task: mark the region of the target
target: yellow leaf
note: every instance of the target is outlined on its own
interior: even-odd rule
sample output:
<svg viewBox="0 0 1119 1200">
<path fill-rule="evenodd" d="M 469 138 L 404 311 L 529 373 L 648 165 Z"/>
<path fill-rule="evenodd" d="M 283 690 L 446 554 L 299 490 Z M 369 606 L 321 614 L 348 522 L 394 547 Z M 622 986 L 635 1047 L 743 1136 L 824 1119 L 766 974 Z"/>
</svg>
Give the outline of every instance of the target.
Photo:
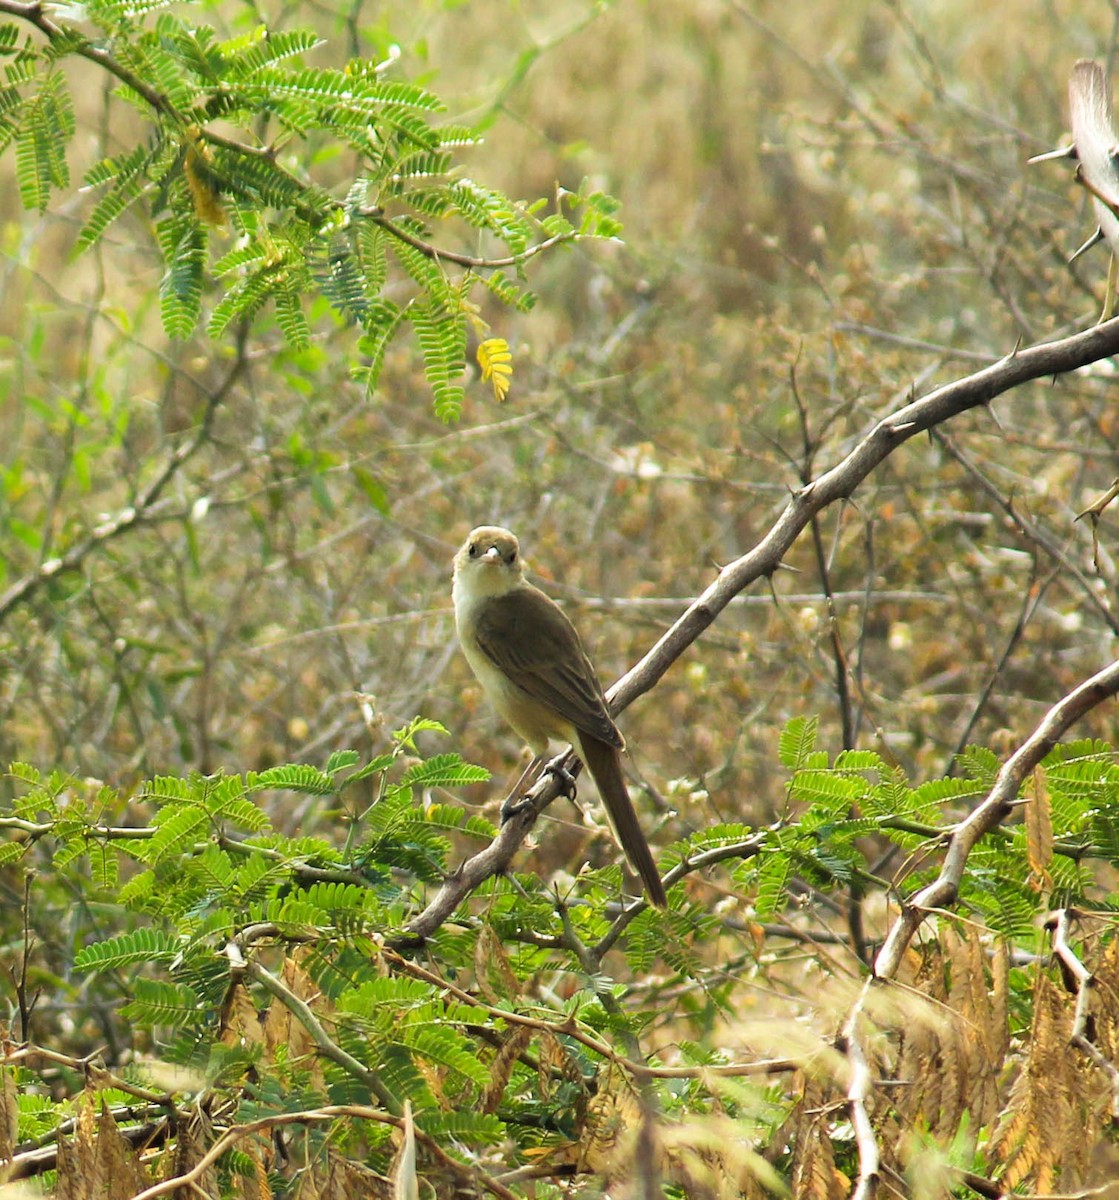
<svg viewBox="0 0 1119 1200">
<path fill-rule="evenodd" d="M 196 136 L 188 145 L 183 164 L 183 171 L 191 196 L 196 218 L 213 227 L 220 229 L 226 227 L 226 216 L 221 203 L 220 192 L 216 185 L 214 175 L 207 160 L 207 151 Z"/>
<path fill-rule="evenodd" d="M 1033 780 L 1033 796 L 1026 805 L 1025 818 L 1027 837 L 1027 858 L 1031 871 L 1029 884 L 1035 891 L 1048 892 L 1053 887 L 1049 869 L 1053 855 L 1053 836 L 1050 798 L 1044 769 L 1040 767 L 1035 770 Z"/>
<path fill-rule="evenodd" d="M 507 395 L 511 385 L 512 365 L 512 356 L 506 340 L 501 338 L 489 338 L 480 343 L 477 352 L 477 359 L 482 372 L 482 380 L 492 382 L 495 399 L 499 402 L 503 401 Z"/>
</svg>

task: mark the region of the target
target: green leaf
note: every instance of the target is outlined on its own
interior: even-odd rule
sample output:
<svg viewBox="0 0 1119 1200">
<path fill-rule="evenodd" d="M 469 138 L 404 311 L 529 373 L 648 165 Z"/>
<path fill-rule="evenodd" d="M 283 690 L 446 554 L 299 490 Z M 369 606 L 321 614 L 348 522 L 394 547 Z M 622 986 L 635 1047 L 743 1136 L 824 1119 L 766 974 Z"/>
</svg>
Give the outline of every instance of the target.
<svg viewBox="0 0 1119 1200">
<path fill-rule="evenodd" d="M 323 40 L 311 30 L 270 30 L 263 26 L 258 26 L 248 34 L 219 44 L 218 49 L 225 62 L 227 77 L 231 79 L 251 79 L 267 66 L 285 59 L 305 54 L 323 44 Z"/>
<path fill-rule="evenodd" d="M 132 25 L 140 18 L 150 13 L 169 6 L 175 0 L 84 0 L 86 11 L 89 19 L 103 27 L 126 26 Z"/>
<path fill-rule="evenodd" d="M 452 1144 L 458 1142 L 486 1147 L 501 1143 L 507 1136 L 506 1124 L 494 1115 L 462 1109 L 455 1112 L 428 1111 L 418 1115 L 416 1120 L 417 1126 L 442 1144 L 445 1139 Z"/>
<path fill-rule="evenodd" d="M 780 737 L 778 750 L 780 761 L 789 771 L 797 771 L 807 765 L 807 761 L 815 746 L 818 728 L 818 717 L 798 717 L 792 719 L 786 726 Z"/>
<path fill-rule="evenodd" d="M 325 767 L 326 773 L 332 775 L 337 771 L 354 765 L 361 760 L 358 752 L 351 749 L 333 751 Z"/>
<path fill-rule="evenodd" d="M 361 491 L 376 510 L 384 516 L 388 516 L 390 512 L 390 504 L 387 490 L 371 472 L 363 467 L 351 464 L 351 474 Z"/>
<path fill-rule="evenodd" d="M 433 756 L 425 761 L 414 764 L 407 769 L 401 779 L 402 786 L 423 788 L 440 787 L 453 787 L 476 782 L 482 782 L 489 778 L 489 773 L 485 768 L 464 762 L 458 754 L 446 753 Z"/>
<path fill-rule="evenodd" d="M 358 348 L 365 360 L 364 365 L 353 369 L 352 376 L 371 390 L 376 387 L 379 378 L 388 344 L 395 335 L 406 313 L 391 301 L 383 300 L 370 304 L 365 326 L 366 332 L 359 342 Z"/>
<path fill-rule="evenodd" d="M 312 275 L 321 288 L 323 294 L 346 320 L 365 326 L 369 314 L 369 299 L 363 265 L 353 245 L 345 234 L 339 233 L 331 237 L 312 267 Z"/>
<path fill-rule="evenodd" d="M 865 783 L 859 778 L 840 774 L 829 768 L 825 770 L 813 769 L 804 769 L 797 771 L 789 785 L 790 796 L 795 801 L 811 804 L 830 816 L 839 816 L 845 814 L 865 790 Z"/>
<path fill-rule="evenodd" d="M 323 771 L 309 764 L 286 764 L 257 772 L 248 772 L 245 776 L 245 788 L 251 792 L 267 789 L 285 790 L 314 795 L 332 795 L 336 789 L 332 770 Z"/>
<path fill-rule="evenodd" d="M 787 851 L 774 849 L 765 852 L 761 857 L 757 875 L 757 889 L 755 901 L 755 911 L 759 921 L 771 920 L 782 908 L 785 902 L 787 881 L 791 873 L 791 857 Z"/>
<path fill-rule="evenodd" d="M 75 128 L 73 111 L 64 75 L 54 72 L 46 76 L 36 97 L 23 106 L 21 124 L 16 144 L 16 175 L 22 203 L 25 208 L 45 212 L 53 189 L 68 187 L 69 171 L 66 160 L 66 150 Z"/>
<path fill-rule="evenodd" d="M 122 1018 L 141 1027 L 164 1025 L 179 1027 L 208 1016 L 195 989 L 184 983 L 176 983 L 137 976 L 130 983 L 131 999 L 119 1011 Z"/>
<path fill-rule="evenodd" d="M 79 234 L 76 244 L 76 252 L 82 253 L 102 238 L 109 226 L 131 206 L 146 185 L 144 178 L 133 173 L 120 178 L 109 191 L 99 199 Z"/>
<path fill-rule="evenodd" d="M 0 844 L 0 866 L 11 864 L 22 858 L 31 848 L 31 842 L 9 840 Z"/>
<path fill-rule="evenodd" d="M 77 971 L 104 971 L 135 963 L 172 961 L 182 953 L 184 946 L 177 935 L 152 928 L 141 928 L 100 942 L 84 945 L 75 955 L 74 966 Z"/>
<path fill-rule="evenodd" d="M 469 1042 L 456 1030 L 448 1026 L 431 1025 L 420 1030 L 410 1045 L 412 1052 L 418 1057 L 426 1060 L 441 1070 L 455 1072 L 479 1087 L 483 1087 L 489 1082 L 490 1074 L 489 1068 L 475 1055 Z"/>
<path fill-rule="evenodd" d="M 495 271 L 490 274 L 479 276 L 484 286 L 503 303 L 523 313 L 531 311 L 536 302 L 536 295 L 510 282 L 502 271 Z"/>
<path fill-rule="evenodd" d="M 461 414 L 464 392 L 462 381 L 465 369 L 466 325 L 462 312 L 448 313 L 441 305 L 435 306 L 429 301 L 419 300 L 408 311 L 423 353 L 425 374 L 433 392 L 436 414 L 445 424 L 457 420 Z"/>
<path fill-rule="evenodd" d="M 194 843 L 207 835 L 210 829 L 210 818 L 206 811 L 196 803 L 163 808 L 156 816 L 158 827 L 156 834 L 142 851 L 144 861 L 155 864 L 193 848 Z"/>
<path fill-rule="evenodd" d="M 274 298 L 277 320 L 289 345 L 295 350 L 305 349 L 310 344 L 310 330 L 302 306 L 300 294 L 292 286 L 282 286 L 276 289 Z"/>
<path fill-rule="evenodd" d="M 171 338 L 184 339 L 194 331 L 200 311 L 206 248 L 206 237 L 203 226 L 194 216 L 179 215 L 162 221 L 155 227 L 167 269 L 160 284 L 161 313 L 164 329 Z"/>
</svg>

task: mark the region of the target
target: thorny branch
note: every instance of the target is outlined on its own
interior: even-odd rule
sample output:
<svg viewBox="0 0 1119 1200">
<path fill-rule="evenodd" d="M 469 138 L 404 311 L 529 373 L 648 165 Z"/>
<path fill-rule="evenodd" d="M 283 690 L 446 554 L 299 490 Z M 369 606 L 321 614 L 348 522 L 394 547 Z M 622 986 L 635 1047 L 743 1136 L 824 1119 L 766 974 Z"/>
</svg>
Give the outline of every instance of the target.
<svg viewBox="0 0 1119 1200">
<path fill-rule="evenodd" d="M 989 367 L 942 387 L 878 421 L 843 460 L 796 492 L 769 532 L 753 549 L 721 570 L 718 577 L 635 666 L 607 692 L 616 713 L 651 689 L 739 592 L 759 578 L 771 576 L 812 517 L 833 502 L 848 499 L 877 466 L 905 442 L 1024 383 L 1079 368 L 1119 352 L 1119 317 L 1077 335 L 1015 351 Z"/>
<path fill-rule="evenodd" d="M 971 375 L 937 389 L 879 420 L 838 464 L 796 490 L 767 535 L 751 550 L 723 568 L 716 579 L 685 611 L 645 656 L 606 692 L 614 713 L 620 712 L 652 687 L 746 587 L 760 578 L 772 576 L 795 541 L 816 515 L 834 502 L 848 499 L 882 462 L 907 441 L 1026 382 L 1075 370 L 1119 352 L 1119 317 L 1078 334 L 1018 350 Z M 445 882 L 424 910 L 409 925 L 409 933 L 420 939 L 430 936 L 450 916 L 465 897 L 487 879 L 508 869 L 518 848 L 542 811 L 559 795 L 556 775 L 545 773 L 528 794 L 525 808 L 503 826 L 491 844 L 464 862 Z M 619 920 L 627 923 L 644 902 L 640 901 L 625 910 Z M 567 761 L 578 764 L 569 751 Z"/>
</svg>

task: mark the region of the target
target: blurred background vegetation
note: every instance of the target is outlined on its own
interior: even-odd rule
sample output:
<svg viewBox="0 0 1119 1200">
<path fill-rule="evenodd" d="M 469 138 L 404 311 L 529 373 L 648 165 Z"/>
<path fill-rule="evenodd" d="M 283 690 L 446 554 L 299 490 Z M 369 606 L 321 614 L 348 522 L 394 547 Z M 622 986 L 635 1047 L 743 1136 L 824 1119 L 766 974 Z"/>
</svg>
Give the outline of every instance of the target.
<svg viewBox="0 0 1119 1200">
<path fill-rule="evenodd" d="M 394 343 L 375 391 L 353 379 L 358 335 L 311 298 L 312 345 L 293 351 L 265 315 L 244 338 L 169 340 L 159 322 L 160 267 L 148 221 L 131 212 L 83 256 L 72 251 L 91 197 L 76 187 L 42 215 L 21 211 L 8 155 L 0 173 L 0 761 L 19 759 L 128 787 L 151 774 L 256 770 L 287 761 L 323 762 L 341 746 L 372 754 L 418 712 L 445 723 L 461 753 L 506 778 L 523 749 L 497 722 L 456 649 L 449 600 L 450 556 L 473 524 L 499 522 L 516 530 L 539 582 L 572 613 L 607 684 L 635 662 L 724 565 L 762 537 L 794 487 L 836 462 L 881 414 L 1026 344 L 1086 327 L 1098 318 L 1108 265 L 1103 250 L 1067 262 L 1095 224 L 1067 163 L 1026 166 L 1026 158 L 1067 141 L 1066 79 L 1077 57 L 1113 57 L 1115 9 L 1106 3 L 772 3 L 765 0 L 554 0 L 261 5 L 226 1 L 210 17 L 230 35 L 256 24 L 315 26 L 327 40 L 315 65 L 398 55 L 400 77 L 429 85 L 448 105 L 448 119 L 483 127 L 485 143 L 462 154 L 471 175 L 528 201 L 589 179 L 622 202 L 623 241 L 585 244 L 534 260 L 528 277 L 540 300 L 527 315 L 486 303 L 482 314 L 514 351 L 513 392 L 502 404 L 474 373 L 459 423 L 438 421 L 414 342 Z M 776 766 L 778 734 L 790 717 L 819 715 L 821 747 L 873 746 L 915 781 L 946 774 L 969 741 L 1006 751 L 1066 691 L 1115 656 L 1115 568 L 1109 515 L 1098 538 L 1073 518 L 1119 474 L 1112 362 L 1016 390 L 897 451 L 847 505 L 828 510 L 770 583 L 738 599 L 679 664 L 622 718 L 654 845 L 723 820 L 768 821 L 785 806 L 787 774 Z M 103 72 L 79 63 L 73 76 L 78 133 L 69 152 L 73 177 L 136 137 Z M 211 430 L 142 522 L 94 543 L 74 571 L 41 569 L 128 508 L 211 410 Z M 616 853 L 560 803 L 546 813 L 525 864 L 543 873 Z M 314 139 L 285 151 L 342 195 L 356 166 L 335 144 Z M 334 815 L 311 803 L 275 815 L 281 828 L 330 836 Z M 1100 708 L 1077 732 L 1113 737 L 1113 711 Z M 849 701 L 836 695 L 836 643 L 849 670 Z M 500 787 L 468 791 L 470 803 L 495 805 Z"/>
<path fill-rule="evenodd" d="M 515 352 L 514 392 L 501 405 L 476 381 L 458 426 L 435 421 L 414 343 L 397 343 L 374 395 L 347 377 L 357 358 L 355 333 L 316 308 L 312 348 L 295 354 L 264 327 L 246 345 L 247 370 L 218 405 L 211 438 L 180 473 L 153 517 L 4 609 L 0 626 L 0 756 L 56 764 L 122 785 L 157 770 L 251 768 L 369 742 L 353 691 L 369 692 L 389 727 L 421 711 L 448 724 L 471 755 L 498 767 L 520 750 L 488 712 L 454 647 L 447 593 L 448 557 L 471 524 L 497 520 L 516 529 L 546 586 L 569 605 L 609 679 L 634 662 L 714 572 L 762 535 L 804 470 L 829 466 L 876 414 L 1015 347 L 1095 320 L 1106 267 L 1103 251 L 1065 264 L 1091 225 L 1068 168 L 1024 163 L 1065 136 L 1067 71 L 1075 57 L 1104 53 L 1113 15 L 1108 5 L 1054 4 L 1015 15 L 951 3 L 784 6 L 730 2 L 487 3 L 222 8 L 230 33 L 256 22 L 315 24 L 330 41 L 317 57 L 399 53 L 401 75 L 434 86 L 456 119 L 486 127 L 485 145 L 466 153 L 469 172 L 526 199 L 589 177 L 622 200 L 625 244 L 589 245 L 534 264 L 535 312 L 484 311 Z M 859 739 L 876 738 L 912 772 L 943 772 L 962 741 L 1018 730 L 1109 654 L 1112 568 L 1105 535 L 1097 573 L 1088 531 L 1070 520 L 1116 473 L 1106 363 L 1095 373 L 1020 390 L 891 459 L 879 476 L 799 544 L 773 585 L 743 598 L 625 722 L 635 761 L 672 825 L 764 816 L 782 797 L 770 773 L 776 731 L 791 715 L 819 713 L 830 743 L 840 738 L 822 563 L 856 677 Z M 3 244 L 0 334 L 0 588 L 9 588 L 128 504 L 197 421 L 228 368 L 235 340 L 171 342 L 159 327 L 151 228 L 127 215 L 101 247 L 74 258 L 73 238 L 89 196 L 78 191 L 42 216 L 22 213 L 10 182 L 0 193 Z M 126 138 L 104 74 L 82 63 L 73 175 Z M 355 168 L 331 144 L 310 144 L 305 165 L 343 191 Z"/>
</svg>

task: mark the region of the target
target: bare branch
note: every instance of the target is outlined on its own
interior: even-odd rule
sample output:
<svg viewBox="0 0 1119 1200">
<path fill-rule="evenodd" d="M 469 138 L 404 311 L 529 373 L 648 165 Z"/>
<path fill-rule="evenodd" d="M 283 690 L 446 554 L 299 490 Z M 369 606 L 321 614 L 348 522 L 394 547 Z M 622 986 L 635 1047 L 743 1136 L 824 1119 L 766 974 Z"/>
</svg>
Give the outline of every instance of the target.
<svg viewBox="0 0 1119 1200">
<path fill-rule="evenodd" d="M 1070 1042 L 1088 1056 L 1107 1076 L 1112 1088 L 1111 1113 L 1113 1118 L 1119 1117 L 1119 1068 L 1105 1056 L 1089 1035 L 1089 1005 L 1094 978 L 1073 950 L 1068 940 L 1070 913 L 1068 909 L 1061 909 L 1046 923 L 1052 934 L 1054 953 L 1076 985 L 1076 1002 Z"/>
<path fill-rule="evenodd" d="M 276 1114 L 229 1128 L 187 1172 L 162 1181 L 137 1194 L 133 1200 L 154 1200 L 197 1182 L 209 1168 L 240 1141 L 290 1125 L 328 1123 L 344 1117 L 390 1125 L 398 1129 L 403 1128 L 403 1119 L 366 1106 L 342 1104 L 326 1106 L 316 1109 Z M 416 1135 L 432 1155 L 457 1178 L 473 1186 L 471 1192 L 480 1187 L 503 1200 L 516 1200 L 515 1195 L 494 1179 L 474 1167 L 466 1165 L 446 1152 L 436 1139 L 417 1130 Z"/>
<path fill-rule="evenodd" d="M 938 877 L 904 904 L 900 915 L 891 928 L 874 964 L 874 976 L 879 979 L 893 979 L 913 936 L 932 910 L 950 905 L 955 901 L 968 857 L 980 838 L 997 827 L 1012 811 L 1021 785 L 1072 724 L 1119 691 L 1119 661 L 1115 661 L 1081 684 L 1051 708 L 1032 734 L 1002 766 L 988 795 L 954 831 L 949 841 L 944 864 Z"/>
<path fill-rule="evenodd" d="M 330 1038 L 310 1007 L 278 978 L 254 960 L 243 961 L 243 971 L 282 1003 L 305 1028 L 321 1053 L 365 1084 L 390 1112 L 398 1114 L 400 1109 L 399 1102 L 385 1086 L 378 1073 L 357 1060 Z M 235 960 L 241 953 L 238 948 L 230 957 Z"/>
<path fill-rule="evenodd" d="M 739 592 L 761 577 L 770 577 L 813 516 L 835 501 L 848 498 L 882 461 L 908 440 L 1029 381 L 1074 370 L 1119 351 L 1119 317 L 1064 339 L 1015 351 L 989 367 L 940 388 L 879 421 L 841 462 L 796 492 L 765 538 L 746 554 L 723 568 L 718 577 L 629 672 L 616 682 L 607 693 L 615 712 L 621 711 L 639 696 L 650 690 L 677 659 L 701 635 Z"/>
<path fill-rule="evenodd" d="M 871 982 L 868 978 L 859 1000 L 852 1009 L 841 1035 L 841 1046 L 845 1052 L 850 1074 L 847 1093 L 848 1109 L 855 1137 L 859 1163 L 859 1174 L 851 1194 L 852 1200 L 872 1200 L 877 1193 L 880 1174 L 880 1153 L 867 1105 L 872 1089 L 872 1076 L 861 1041 L 859 1025 L 863 1002 Z"/>
</svg>

